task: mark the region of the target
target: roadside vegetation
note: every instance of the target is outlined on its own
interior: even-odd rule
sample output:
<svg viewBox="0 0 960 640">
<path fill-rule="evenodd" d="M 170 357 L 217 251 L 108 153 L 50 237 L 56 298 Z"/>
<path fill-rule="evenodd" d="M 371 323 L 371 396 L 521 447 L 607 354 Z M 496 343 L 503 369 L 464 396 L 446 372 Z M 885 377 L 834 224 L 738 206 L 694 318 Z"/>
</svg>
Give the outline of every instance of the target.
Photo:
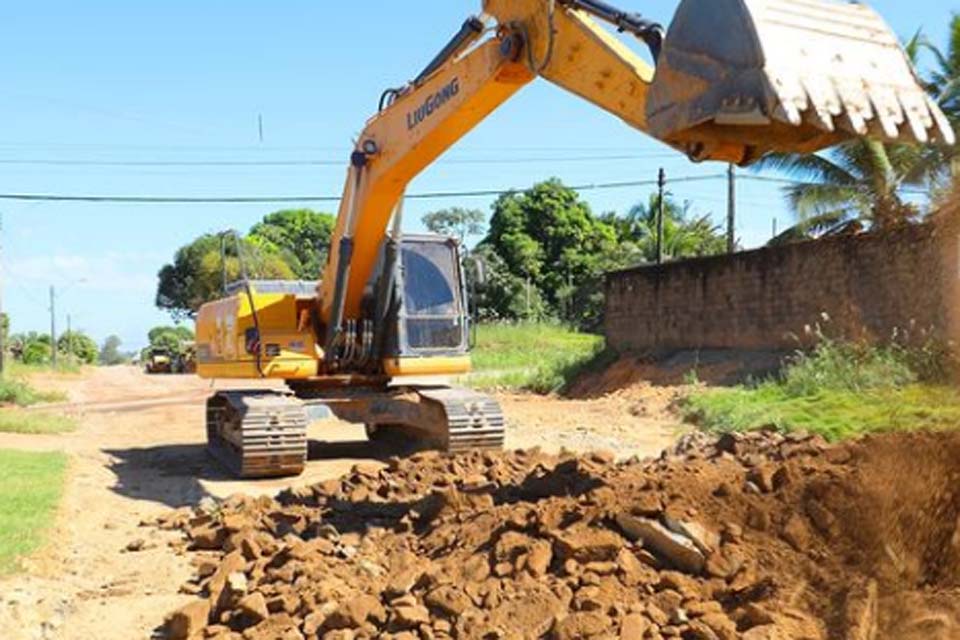
<svg viewBox="0 0 960 640">
<path fill-rule="evenodd" d="M 0 433 L 11 433 L 41 435 L 46 434 L 50 435 L 68 433 L 74 431 L 77 427 L 77 420 L 71 416 L 58 413 L 38 411 L 28 411 L 20 409 L 0 409 Z"/>
<path fill-rule="evenodd" d="M 0 433 L 41 434 L 57 434 L 73 431 L 77 424 L 73 417 L 57 413 L 50 413 L 37 410 L 26 410 L 26 408 L 39 404 L 64 401 L 68 397 L 64 393 L 57 391 L 40 391 L 22 378 L 7 374 L 6 378 L 0 380 Z M 26 364 L 16 367 L 19 376 L 23 374 Z"/>
<path fill-rule="evenodd" d="M 40 372 L 46 373 L 50 371 L 49 367 L 12 362 L 7 368 L 4 377 L 0 379 L 0 433 L 41 434 L 55 434 L 73 431 L 78 425 L 73 417 L 57 413 L 51 413 L 40 410 L 25 410 L 35 405 L 65 401 L 67 397 L 64 392 L 39 390 L 25 378 L 28 374 Z"/>
<path fill-rule="evenodd" d="M 61 392 L 51 392 L 38 390 L 20 377 L 7 377 L 0 380 L 0 405 L 14 405 L 20 407 L 26 407 L 41 403 L 58 402 L 66 399 L 66 395 Z"/>
<path fill-rule="evenodd" d="M 33 552 L 45 542 L 46 534 L 54 520 L 57 506 L 61 497 L 68 457 L 61 453 L 35 453 L 0 450 L 0 576 L 16 570 L 19 559 Z"/>
<path fill-rule="evenodd" d="M 790 359 L 778 377 L 728 389 L 702 389 L 691 394 L 683 403 L 685 418 L 710 431 L 744 431 L 773 426 L 781 431 L 802 430 L 819 433 L 832 440 L 854 437 L 873 432 L 948 428 L 960 425 L 960 393 L 950 382 L 952 357 L 947 347 L 930 342 L 913 347 L 899 342 L 881 347 L 829 338 L 818 332 L 818 344 L 812 350 L 798 353 Z"/>
<path fill-rule="evenodd" d="M 481 389 L 498 389 L 547 393 L 558 391 L 602 355 L 604 347 L 602 336 L 582 333 L 561 325 L 540 323 L 496 323 L 479 325 L 477 329 L 477 343 L 472 353 L 474 371 L 467 380 L 470 386 Z"/>
</svg>

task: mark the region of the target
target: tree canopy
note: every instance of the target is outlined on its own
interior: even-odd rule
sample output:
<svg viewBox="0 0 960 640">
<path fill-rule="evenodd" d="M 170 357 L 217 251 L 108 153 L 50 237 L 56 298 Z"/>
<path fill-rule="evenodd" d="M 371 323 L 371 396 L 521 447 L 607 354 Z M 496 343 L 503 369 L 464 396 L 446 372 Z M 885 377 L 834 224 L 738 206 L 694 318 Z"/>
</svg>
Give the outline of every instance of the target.
<svg viewBox="0 0 960 640">
<path fill-rule="evenodd" d="M 176 326 L 160 326 L 152 328 L 148 333 L 149 346 L 165 349 L 173 353 L 179 353 L 182 349 L 183 343 L 194 340 L 194 332 L 188 327 L 180 325 Z"/>
<path fill-rule="evenodd" d="M 454 207 L 426 214 L 422 219 L 425 226 L 433 233 L 457 238 L 461 245 L 465 245 L 468 237 L 477 236 L 483 233 L 486 216 L 483 211 L 475 209 L 466 209 L 458 207 Z"/>
<path fill-rule="evenodd" d="M 192 318 L 203 304 L 222 296 L 224 262 L 228 283 L 241 278 L 241 262 L 238 256 L 238 247 L 248 274 L 251 278 L 274 279 L 318 279 L 323 268 L 335 222 L 331 214 L 302 209 L 279 211 L 268 215 L 251 229 L 249 234 L 237 243 L 232 236 L 222 243 L 222 234 L 205 234 L 179 249 L 171 263 L 162 267 L 158 275 L 157 306 L 170 312 L 174 319 Z M 221 245 L 224 249 L 225 261 L 221 255 Z"/>
<path fill-rule="evenodd" d="M 121 339 L 115 335 L 111 335 L 106 338 L 99 352 L 99 358 L 100 364 L 107 366 L 112 366 L 122 364 L 127 361 L 128 358 L 126 354 L 120 352 L 120 347 L 122 343 Z"/>
<path fill-rule="evenodd" d="M 669 195 L 664 198 L 664 229 L 663 255 L 665 260 L 672 260 L 723 253 L 726 249 L 726 238 L 722 229 L 712 222 L 710 214 L 694 214 L 691 202 L 679 203 Z M 612 226 L 617 233 L 620 250 L 624 255 L 624 261 L 634 264 L 655 263 L 657 258 L 657 219 L 659 207 L 659 196 L 655 193 L 650 195 L 647 201 L 634 205 L 626 215 L 621 217 L 614 213 L 605 214 L 601 219 Z"/>
<path fill-rule="evenodd" d="M 57 349 L 59 354 L 71 355 L 79 363 L 92 365 L 97 363 L 99 355 L 99 348 L 96 342 L 90 337 L 83 332 L 75 331 L 71 331 L 62 333 L 57 341 Z"/>
<path fill-rule="evenodd" d="M 10 336 L 10 349 L 15 358 L 26 364 L 35 365 L 48 364 L 51 360 L 52 351 L 51 346 L 51 339 L 49 334 L 32 331 L 25 333 L 20 333 Z"/>
<path fill-rule="evenodd" d="M 241 278 L 241 264 L 237 254 L 237 245 L 231 240 L 225 243 L 225 261 L 221 255 L 221 236 L 207 233 L 178 250 L 172 263 L 162 267 L 158 275 L 159 280 L 156 301 L 157 307 L 169 311 L 176 320 L 192 318 L 204 303 L 217 299 L 223 292 L 223 271 L 225 267 L 227 281 L 232 282 Z M 250 276 L 269 279 L 292 279 L 296 277 L 293 269 L 283 258 L 279 251 L 266 243 L 258 244 L 246 238 L 239 242 L 244 264 Z"/>
<path fill-rule="evenodd" d="M 519 282 L 505 282 L 504 286 L 514 289 L 532 286 L 546 307 L 565 320 L 588 325 L 595 322 L 599 310 L 596 305 L 571 303 L 574 292 L 595 281 L 610 265 L 610 258 L 617 254 L 617 238 L 614 229 L 594 216 L 588 204 L 580 198 L 579 194 L 555 178 L 535 185 L 526 191 L 502 195 L 494 204 L 489 232 L 482 244 L 497 254 L 507 272 Z M 524 291 L 523 299 L 525 307 L 529 293 Z M 508 309 L 500 308 L 498 312 L 507 314 Z"/>
<path fill-rule="evenodd" d="M 268 215 L 250 230 L 248 240 L 261 247 L 266 247 L 277 251 L 298 279 L 309 280 L 319 279 L 325 265 L 335 224 L 335 218 L 332 214 L 315 212 L 307 209 L 279 211 Z"/>
</svg>

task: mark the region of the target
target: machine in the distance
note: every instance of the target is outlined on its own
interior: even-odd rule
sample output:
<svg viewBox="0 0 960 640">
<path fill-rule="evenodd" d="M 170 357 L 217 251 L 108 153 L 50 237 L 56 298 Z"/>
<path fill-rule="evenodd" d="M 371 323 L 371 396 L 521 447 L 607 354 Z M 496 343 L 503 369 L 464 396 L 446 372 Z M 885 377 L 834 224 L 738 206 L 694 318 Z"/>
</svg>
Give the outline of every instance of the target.
<svg viewBox="0 0 960 640">
<path fill-rule="evenodd" d="M 458 245 L 447 238 L 400 235 L 403 193 L 414 177 L 524 86 L 541 76 L 699 161 L 710 160 L 747 164 L 772 151 L 814 151 L 857 135 L 894 141 L 954 143 L 954 134 L 942 113 L 925 94 L 894 34 L 874 12 L 865 6 L 825 0 L 683 0 L 667 33 L 657 24 L 597 0 L 484 0 L 482 15 L 470 19 L 413 82 L 383 93 L 378 112 L 367 124 L 353 151 L 327 266 L 320 283 L 241 281 L 221 300 L 202 306 L 197 320 L 197 374 L 209 378 L 285 380 L 287 390 L 224 391 L 208 400 L 207 426 L 210 450 L 237 474 L 246 477 L 298 474 L 307 454 L 306 428 L 313 408 L 323 406 L 341 418 L 366 425 L 370 438 L 401 429 L 449 451 L 503 445 L 503 415 L 492 397 L 438 383 L 413 382 L 417 377 L 458 375 L 469 371 L 467 311 Z M 645 42 L 655 65 L 648 64 L 602 23 Z"/>
</svg>

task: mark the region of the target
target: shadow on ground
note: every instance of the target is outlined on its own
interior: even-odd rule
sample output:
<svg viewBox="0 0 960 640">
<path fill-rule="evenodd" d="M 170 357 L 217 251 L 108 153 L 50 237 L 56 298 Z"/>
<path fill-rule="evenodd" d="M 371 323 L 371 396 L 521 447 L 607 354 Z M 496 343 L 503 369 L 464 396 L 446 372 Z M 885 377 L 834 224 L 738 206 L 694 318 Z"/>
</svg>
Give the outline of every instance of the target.
<svg viewBox="0 0 960 640">
<path fill-rule="evenodd" d="M 175 508 L 196 504 L 203 498 L 212 494 L 203 486 L 205 482 L 223 483 L 228 489 L 232 483 L 236 485 L 236 492 L 243 492 L 259 481 L 250 479 L 240 480 L 234 478 L 209 456 L 204 444 L 179 444 L 123 449 L 104 449 L 111 460 L 108 467 L 117 477 L 112 490 L 125 497 L 159 503 Z M 403 439 L 387 439 L 382 441 L 332 441 L 310 440 L 308 451 L 308 473 L 310 464 L 328 461 L 372 460 L 385 461 L 394 456 L 407 456 L 418 448 Z M 276 484 L 277 478 L 262 481 Z M 291 484 L 296 478 L 289 478 Z"/>
</svg>

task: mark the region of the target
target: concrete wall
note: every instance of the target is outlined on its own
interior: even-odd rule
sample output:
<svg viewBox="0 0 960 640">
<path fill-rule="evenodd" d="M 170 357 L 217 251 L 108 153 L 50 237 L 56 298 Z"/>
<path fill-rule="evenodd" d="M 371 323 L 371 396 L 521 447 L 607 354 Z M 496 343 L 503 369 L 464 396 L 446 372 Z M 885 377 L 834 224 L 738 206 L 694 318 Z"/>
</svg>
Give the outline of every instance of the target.
<svg viewBox="0 0 960 640">
<path fill-rule="evenodd" d="M 805 326 L 819 322 L 823 313 L 830 315 L 830 334 L 884 341 L 898 328 L 932 329 L 944 339 L 956 335 L 953 312 L 960 275 L 960 243 L 956 230 L 939 229 L 929 225 L 917 225 L 886 233 L 845 236 L 725 256 L 713 257 L 610 273 L 606 283 L 606 335 L 611 346 L 619 350 L 643 351 L 705 348 L 772 349 L 795 348 Z"/>
</svg>

